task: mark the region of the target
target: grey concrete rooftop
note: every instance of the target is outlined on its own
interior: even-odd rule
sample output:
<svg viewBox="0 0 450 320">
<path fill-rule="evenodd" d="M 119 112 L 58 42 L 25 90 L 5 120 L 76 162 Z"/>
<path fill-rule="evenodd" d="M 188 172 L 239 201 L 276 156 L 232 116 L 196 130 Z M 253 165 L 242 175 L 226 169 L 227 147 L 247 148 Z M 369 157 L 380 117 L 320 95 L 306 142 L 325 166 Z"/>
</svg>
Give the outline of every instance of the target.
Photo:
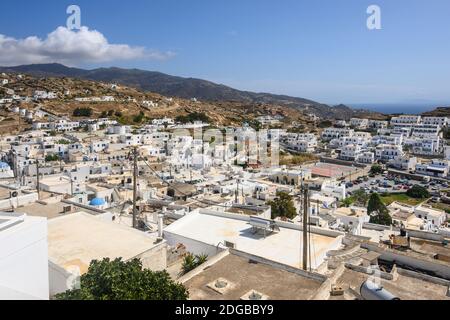
<svg viewBox="0 0 450 320">
<path fill-rule="evenodd" d="M 257 263 L 245 258 L 233 254 L 229 254 L 193 277 L 184 283 L 190 293 L 190 299 L 195 300 L 238 300 L 247 293 L 253 290 L 266 295 L 271 300 L 306 300 L 312 297 L 321 286 L 322 282 L 291 272 L 274 267 L 267 264 Z M 222 294 L 208 287 L 208 284 L 213 283 L 219 278 L 227 280 L 231 287 Z"/>
</svg>

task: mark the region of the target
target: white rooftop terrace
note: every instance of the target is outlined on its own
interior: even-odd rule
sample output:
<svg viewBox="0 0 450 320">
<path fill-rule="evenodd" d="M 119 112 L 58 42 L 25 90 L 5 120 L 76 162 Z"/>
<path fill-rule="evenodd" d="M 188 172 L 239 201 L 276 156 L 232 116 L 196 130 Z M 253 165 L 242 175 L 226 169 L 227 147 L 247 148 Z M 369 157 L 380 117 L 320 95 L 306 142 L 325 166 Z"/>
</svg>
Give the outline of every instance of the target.
<svg viewBox="0 0 450 320">
<path fill-rule="evenodd" d="M 205 210 L 200 210 L 191 213 L 168 226 L 164 231 L 164 237 L 172 247 L 182 242 L 190 252 L 197 254 L 205 253 L 212 256 L 224 249 L 224 242 L 227 241 L 235 244 L 238 250 L 297 268 L 302 268 L 302 242 L 303 234 L 301 226 L 289 223 L 277 222 L 280 232 L 268 233 L 266 237 L 262 234 L 254 234 L 249 223 L 250 217 L 246 216 L 227 213 L 222 213 Z M 311 226 L 311 269 L 316 269 L 323 263 L 328 251 L 338 249 L 341 245 L 343 233 Z"/>
<path fill-rule="evenodd" d="M 69 267 L 76 266 L 80 268 L 81 273 L 85 273 L 87 270 L 91 261 L 95 259 L 100 260 L 107 258 L 115 259 L 120 257 L 125 261 L 142 255 L 161 245 L 161 243 L 156 243 L 156 236 L 152 235 L 124 226 L 98 218 L 84 212 L 80 212 L 53 219 L 48 221 L 48 251 L 50 261 L 65 269 Z M 159 258 L 155 254 L 154 259 L 154 264 L 150 264 L 149 267 L 164 265 L 165 262 L 155 261 Z"/>
</svg>

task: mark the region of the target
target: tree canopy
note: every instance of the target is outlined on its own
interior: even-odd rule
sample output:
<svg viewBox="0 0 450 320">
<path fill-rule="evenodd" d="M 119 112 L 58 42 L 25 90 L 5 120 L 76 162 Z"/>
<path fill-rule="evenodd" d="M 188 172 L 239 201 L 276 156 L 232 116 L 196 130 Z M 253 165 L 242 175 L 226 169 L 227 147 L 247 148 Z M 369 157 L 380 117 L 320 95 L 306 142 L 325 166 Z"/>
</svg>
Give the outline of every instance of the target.
<svg viewBox="0 0 450 320">
<path fill-rule="evenodd" d="M 430 193 L 428 192 L 427 188 L 424 187 L 419 185 L 414 185 L 412 188 L 407 191 L 407 195 L 410 197 L 418 199 L 425 199 L 430 197 Z"/>
<path fill-rule="evenodd" d="M 389 211 L 383 203 L 378 193 L 373 193 L 370 197 L 368 204 L 367 211 L 367 212 L 370 216 L 370 223 L 371 223 L 390 226 L 392 223 L 392 218 L 389 213 Z"/>
<path fill-rule="evenodd" d="M 92 108 L 86 107 L 82 107 L 84 108 L 76 108 L 73 112 L 73 116 L 78 117 L 88 117 L 92 116 L 93 112 Z"/>
<path fill-rule="evenodd" d="M 369 201 L 369 196 L 364 190 L 360 189 L 361 190 L 356 190 L 352 195 L 353 200 L 354 198 L 354 203 L 357 205 L 364 207 L 366 206 L 368 201 Z"/>
<path fill-rule="evenodd" d="M 377 164 L 373 164 L 375 165 L 372 165 L 370 172 L 372 174 L 381 174 L 383 172 L 383 168 L 379 165 Z"/>
<path fill-rule="evenodd" d="M 210 120 L 206 114 L 201 112 L 195 112 L 191 113 L 186 116 L 179 116 L 175 118 L 176 122 L 183 123 L 188 123 L 196 121 L 201 121 L 204 123 L 208 123 L 211 121 Z"/>
<path fill-rule="evenodd" d="M 156 272 L 147 269 L 143 269 L 142 263 L 139 259 L 135 259 L 125 262 L 120 258 L 113 260 L 107 258 L 100 261 L 96 260 L 92 261 L 87 273 L 81 276 L 80 283 L 80 289 L 69 290 L 54 297 L 59 300 L 186 300 L 188 297 L 188 291 L 183 285 L 174 282 L 166 271 Z"/>
<path fill-rule="evenodd" d="M 277 197 L 272 201 L 267 202 L 271 207 L 272 220 L 278 217 L 285 217 L 283 218 L 293 219 L 297 214 L 294 204 L 293 197 L 285 192 L 278 192 Z"/>
<path fill-rule="evenodd" d="M 54 154 L 48 154 L 50 155 L 46 155 L 45 160 L 45 162 L 48 162 L 57 161 L 61 158 L 58 155 Z"/>
</svg>

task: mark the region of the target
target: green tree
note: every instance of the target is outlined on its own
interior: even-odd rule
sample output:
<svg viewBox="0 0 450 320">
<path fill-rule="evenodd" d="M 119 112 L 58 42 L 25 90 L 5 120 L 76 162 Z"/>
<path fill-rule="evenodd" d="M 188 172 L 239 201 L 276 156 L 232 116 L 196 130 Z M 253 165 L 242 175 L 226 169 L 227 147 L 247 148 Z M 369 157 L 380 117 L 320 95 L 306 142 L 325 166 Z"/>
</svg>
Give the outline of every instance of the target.
<svg viewBox="0 0 450 320">
<path fill-rule="evenodd" d="M 211 121 L 205 113 L 196 112 L 192 112 L 194 113 L 191 113 L 186 116 L 179 116 L 175 118 L 176 122 L 183 123 L 190 123 L 196 121 L 201 121 L 204 123 L 208 123 Z"/>
<path fill-rule="evenodd" d="M 86 107 L 82 108 L 76 108 L 73 112 L 73 116 L 78 117 L 88 117 L 92 116 L 93 112 L 92 108 Z"/>
<path fill-rule="evenodd" d="M 329 120 L 324 120 L 322 121 L 318 124 L 319 129 L 320 128 L 325 128 L 332 127 L 333 125 L 331 121 Z"/>
<path fill-rule="evenodd" d="M 261 130 L 263 126 L 262 126 L 261 122 L 260 122 L 257 120 L 250 120 L 249 122 L 248 120 L 248 125 L 256 131 L 260 131 Z"/>
<path fill-rule="evenodd" d="M 65 139 L 61 139 L 57 141 L 56 140 L 56 144 L 69 145 L 70 143 L 71 142 Z"/>
<path fill-rule="evenodd" d="M 50 155 L 46 155 L 45 159 L 45 163 L 46 162 L 58 161 L 60 159 L 58 155 L 54 154 L 48 154 Z"/>
<path fill-rule="evenodd" d="M 174 282 L 166 271 L 156 272 L 147 269 L 143 269 L 142 263 L 139 259 L 135 259 L 125 262 L 120 258 L 113 260 L 107 258 L 100 261 L 94 260 L 91 263 L 87 273 L 81 276 L 80 289 L 69 290 L 54 297 L 59 300 L 186 300 L 189 294 L 186 288 L 182 285 Z"/>
<path fill-rule="evenodd" d="M 371 223 L 390 226 L 392 223 L 392 218 L 389 213 L 389 211 L 383 203 L 378 193 L 373 193 L 370 197 L 368 204 L 367 211 L 370 217 L 370 223 Z"/>
<path fill-rule="evenodd" d="M 369 201 L 369 196 L 365 191 L 360 189 L 361 190 L 357 190 L 352 194 L 352 198 L 353 198 L 356 205 L 364 207 L 366 206 L 368 201 Z"/>
<path fill-rule="evenodd" d="M 344 199 L 341 202 L 341 203 L 343 206 L 348 208 L 349 207 L 354 203 L 354 199 L 352 197 L 348 197 Z"/>
<path fill-rule="evenodd" d="M 194 256 L 193 254 L 189 253 L 184 257 L 181 274 L 183 275 L 193 270 L 207 261 L 208 257 L 206 254 L 196 255 Z"/>
<path fill-rule="evenodd" d="M 430 193 L 428 192 L 427 188 L 424 187 L 419 185 L 414 185 L 413 187 L 406 192 L 406 194 L 410 197 L 418 199 L 426 199 L 430 197 Z"/>
<path fill-rule="evenodd" d="M 143 112 L 141 111 L 139 114 L 134 116 L 133 118 L 133 122 L 136 123 L 141 123 L 144 119 L 145 116 Z"/>
<path fill-rule="evenodd" d="M 297 214 L 294 204 L 292 196 L 285 192 L 278 192 L 277 197 L 272 201 L 267 202 L 271 207 L 272 219 L 279 217 L 284 217 L 289 219 L 293 219 Z"/>
<path fill-rule="evenodd" d="M 446 128 L 441 131 L 443 131 L 443 135 L 444 139 L 450 139 L 450 128 Z"/>
<path fill-rule="evenodd" d="M 380 165 L 376 164 L 375 164 L 373 165 L 372 166 L 370 172 L 372 174 L 379 174 L 383 173 L 383 169 Z"/>
</svg>

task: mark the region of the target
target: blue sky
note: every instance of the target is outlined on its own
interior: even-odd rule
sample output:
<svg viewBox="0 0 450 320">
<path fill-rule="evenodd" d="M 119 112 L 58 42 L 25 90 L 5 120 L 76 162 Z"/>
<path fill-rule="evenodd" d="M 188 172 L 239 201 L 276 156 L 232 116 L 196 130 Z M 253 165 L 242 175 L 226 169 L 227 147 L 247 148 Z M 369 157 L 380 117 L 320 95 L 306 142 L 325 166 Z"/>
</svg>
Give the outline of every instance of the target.
<svg viewBox="0 0 450 320">
<path fill-rule="evenodd" d="M 161 53 L 162 58 L 152 58 L 132 51 L 122 59 L 113 53 L 109 60 L 93 59 L 89 54 L 69 64 L 90 68 L 101 66 L 133 67 L 183 76 L 201 78 L 225 84 L 239 89 L 293 95 L 333 104 L 342 103 L 450 103 L 450 0 L 370 0 L 281 0 L 193 0 L 189 1 L 157 0 L 33 1 L 3 1 L 0 5 L 0 34 L 17 42 L 33 35 L 43 40 L 58 27 L 66 25 L 66 7 L 71 4 L 80 5 L 82 12 L 82 25 L 99 32 L 108 39 L 108 44 L 125 44 L 131 48 L 145 47 L 145 51 Z M 368 30 L 366 26 L 367 8 L 371 3 L 381 7 L 382 30 Z M 18 50 L 29 50 L 23 45 L 17 45 Z M 30 54 L 25 62 L 34 61 Z M 0 45 L 0 54 L 7 55 Z M 15 55 L 21 63 L 21 55 Z"/>
</svg>

